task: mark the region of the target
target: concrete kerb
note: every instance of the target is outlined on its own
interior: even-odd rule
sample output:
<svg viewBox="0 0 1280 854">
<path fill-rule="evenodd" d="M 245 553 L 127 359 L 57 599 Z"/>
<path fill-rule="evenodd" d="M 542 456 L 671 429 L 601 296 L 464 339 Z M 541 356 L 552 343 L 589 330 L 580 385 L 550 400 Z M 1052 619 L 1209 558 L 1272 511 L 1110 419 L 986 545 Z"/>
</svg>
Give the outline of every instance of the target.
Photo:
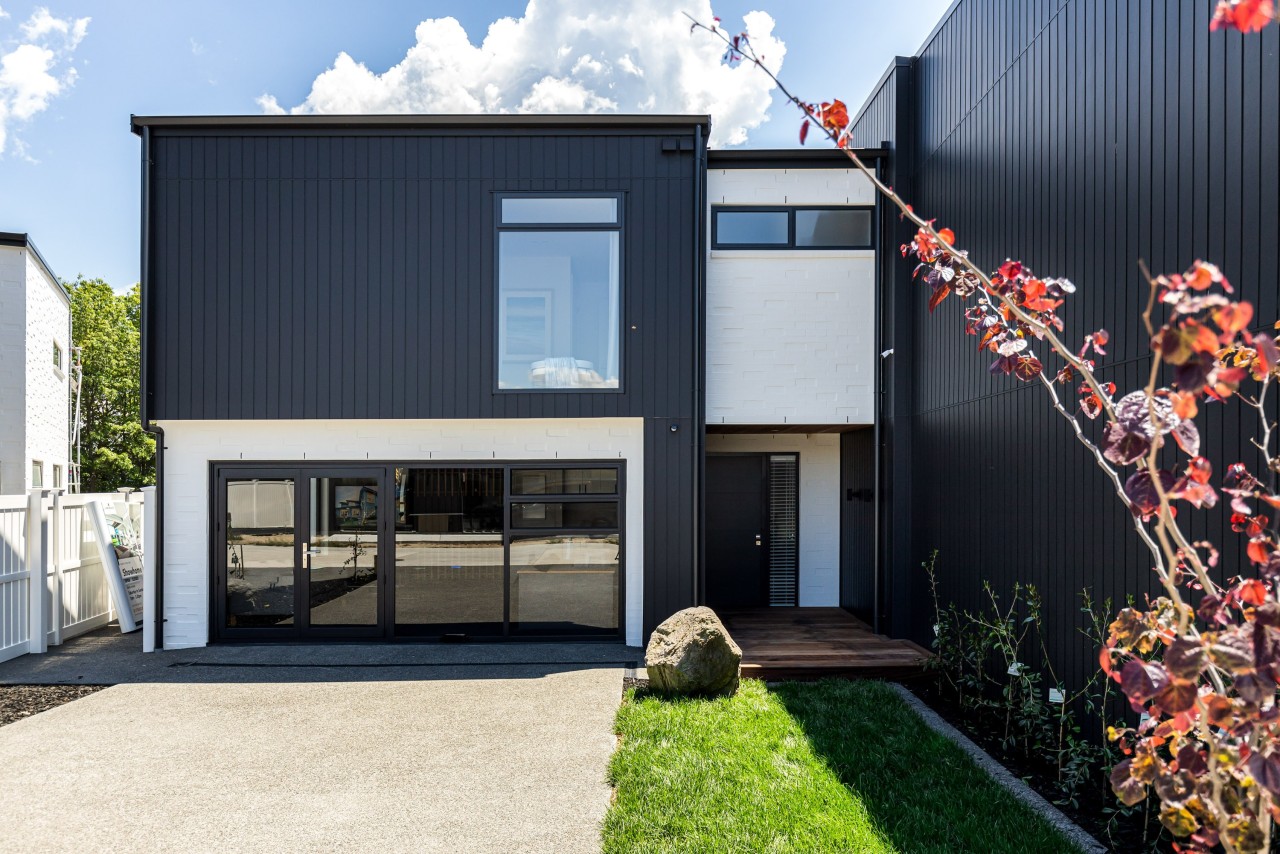
<svg viewBox="0 0 1280 854">
<path fill-rule="evenodd" d="M 988 754 L 974 742 L 945 720 L 902 684 L 890 683 L 892 687 L 929 728 L 952 741 L 999 784 L 1018 800 L 1034 811 L 1076 845 L 1080 850 L 1089 854 L 1105 854 L 1109 850 L 1058 809 Z"/>
</svg>

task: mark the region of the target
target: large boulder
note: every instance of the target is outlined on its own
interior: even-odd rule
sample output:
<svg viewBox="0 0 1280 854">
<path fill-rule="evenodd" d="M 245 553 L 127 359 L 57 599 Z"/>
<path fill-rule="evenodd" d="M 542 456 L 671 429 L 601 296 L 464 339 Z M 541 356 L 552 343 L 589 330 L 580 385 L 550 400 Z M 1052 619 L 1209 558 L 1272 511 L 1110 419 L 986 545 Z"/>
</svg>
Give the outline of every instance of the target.
<svg viewBox="0 0 1280 854">
<path fill-rule="evenodd" d="M 698 695 L 733 694 L 739 687 L 741 652 L 714 611 L 706 607 L 694 607 L 677 612 L 656 628 L 647 646 L 645 661 L 651 688 L 666 693 Z"/>
</svg>

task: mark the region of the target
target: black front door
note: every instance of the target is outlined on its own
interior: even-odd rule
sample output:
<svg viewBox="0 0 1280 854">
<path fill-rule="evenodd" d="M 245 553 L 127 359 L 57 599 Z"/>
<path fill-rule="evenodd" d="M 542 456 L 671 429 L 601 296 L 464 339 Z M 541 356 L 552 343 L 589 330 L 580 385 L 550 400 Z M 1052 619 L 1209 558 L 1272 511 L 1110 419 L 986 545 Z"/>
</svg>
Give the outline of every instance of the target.
<svg viewBox="0 0 1280 854">
<path fill-rule="evenodd" d="M 727 609 L 760 607 L 768 604 L 768 527 L 766 486 L 767 456 L 753 454 L 731 454 L 727 455 L 708 455 L 706 462 L 706 554 L 705 589 L 707 605 L 714 609 Z"/>
</svg>

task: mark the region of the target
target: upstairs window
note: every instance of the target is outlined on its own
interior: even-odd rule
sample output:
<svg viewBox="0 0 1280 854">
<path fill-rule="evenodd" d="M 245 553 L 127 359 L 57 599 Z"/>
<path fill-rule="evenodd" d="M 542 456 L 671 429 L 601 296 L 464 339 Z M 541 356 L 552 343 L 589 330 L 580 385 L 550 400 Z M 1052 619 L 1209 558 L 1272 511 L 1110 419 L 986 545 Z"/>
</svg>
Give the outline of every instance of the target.
<svg viewBox="0 0 1280 854">
<path fill-rule="evenodd" d="M 52 354 L 54 367 L 59 371 L 63 371 L 63 351 L 60 345 L 55 341 L 52 345 L 53 352 Z"/>
<path fill-rule="evenodd" d="M 44 484 L 43 481 L 43 465 L 42 461 L 36 460 L 31 460 L 31 488 L 42 488 Z"/>
<path fill-rule="evenodd" d="M 621 198 L 613 195 L 561 196 L 521 195 L 498 198 L 498 389 L 503 390 L 616 390 L 620 388 L 620 280 Z"/>
<path fill-rule="evenodd" d="M 718 206 L 713 208 L 712 248 L 766 249 L 873 249 L 873 207 L 833 206 L 794 206 L 760 207 Z"/>
</svg>

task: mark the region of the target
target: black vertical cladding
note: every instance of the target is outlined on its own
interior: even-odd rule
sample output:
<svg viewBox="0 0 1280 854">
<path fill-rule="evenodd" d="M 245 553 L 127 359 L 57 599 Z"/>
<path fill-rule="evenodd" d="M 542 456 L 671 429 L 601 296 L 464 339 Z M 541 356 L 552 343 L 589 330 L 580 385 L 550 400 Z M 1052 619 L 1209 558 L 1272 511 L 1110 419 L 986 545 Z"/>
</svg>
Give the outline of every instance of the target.
<svg viewBox="0 0 1280 854">
<path fill-rule="evenodd" d="M 879 205 L 881 245 L 877 258 L 880 314 L 877 377 L 877 420 L 879 445 L 877 579 L 874 592 L 873 623 L 878 630 L 900 636 L 909 633 L 913 607 L 912 542 L 906 532 L 912 531 L 912 464 L 914 328 L 914 292 L 910 274 L 911 266 L 896 249 L 910 238 L 911 230 L 890 205 Z M 890 153 L 880 165 L 882 180 L 907 197 L 914 195 L 916 127 L 911 111 L 917 61 L 898 56 L 864 106 L 854 126 L 854 145 L 884 147 Z"/>
<path fill-rule="evenodd" d="M 1280 244 L 1280 161 L 1272 144 L 1280 116 L 1280 28 L 1246 36 L 1208 30 L 1210 2 L 1048 0 L 1021 19 L 993 0 L 959 0 L 910 65 L 916 76 L 905 115 L 893 116 L 893 104 L 903 105 L 899 60 L 855 121 L 855 144 L 891 141 L 897 182 L 917 211 L 956 231 L 961 245 L 987 270 L 1014 256 L 1042 275 L 1068 277 L 1080 288 L 1062 309 L 1070 342 L 1099 327 L 1113 332 L 1101 372 L 1124 392 L 1141 386 L 1150 364 L 1140 317 L 1147 291 L 1136 266 L 1141 257 L 1157 272 L 1179 272 L 1198 257 L 1218 262 L 1241 296 L 1255 303 L 1258 329 L 1280 314 L 1273 273 Z M 913 555 L 905 565 L 885 559 L 890 585 L 920 584 L 919 562 L 937 547 L 942 593 L 965 609 L 981 607 L 984 580 L 1006 596 L 1015 581 L 1034 584 L 1045 594 L 1052 662 L 1060 677 L 1077 686 L 1096 666 L 1095 651 L 1081 635 L 1080 590 L 1117 603 L 1155 588 L 1149 560 L 1106 480 L 1036 385 L 987 374 L 988 357 L 962 331 L 962 304 L 949 298 L 930 316 L 905 266 L 885 262 L 885 292 L 913 321 L 915 363 L 910 372 L 909 524 L 890 531 Z M 1204 452 L 1218 463 L 1258 462 L 1247 441 L 1256 432 L 1235 407 L 1212 406 L 1203 411 Z M 1243 567 L 1239 539 L 1223 527 L 1223 514 L 1192 512 L 1193 535 L 1219 543 L 1227 573 Z M 927 598 L 916 594 L 906 603 L 912 635 L 924 640 L 932 613 Z M 886 370 L 886 443 L 897 454 L 893 376 Z M 886 237 L 882 256 L 895 255 L 899 240 Z M 883 487 L 901 491 L 896 473 Z M 903 622 L 894 596 L 894 629 Z"/>
<path fill-rule="evenodd" d="M 875 554 L 874 541 L 875 517 L 875 457 L 874 430 L 860 429 L 840 434 L 840 518 L 841 544 L 839 605 L 869 623 L 873 617 L 875 601 Z"/>
<path fill-rule="evenodd" d="M 693 117 L 577 120 L 521 118 L 500 122 L 485 117 L 451 123 L 433 118 L 308 121 L 136 119 L 152 141 L 150 236 L 154 266 L 143 295 L 150 322 L 144 343 L 145 417 L 154 421 L 194 419 L 482 418 L 635 417 L 644 418 L 645 629 L 695 600 L 700 477 L 702 304 L 701 212 L 706 120 Z M 502 392 L 496 391 L 494 193 L 513 191 L 621 192 L 624 196 L 622 390 L 606 392 Z"/>
</svg>

